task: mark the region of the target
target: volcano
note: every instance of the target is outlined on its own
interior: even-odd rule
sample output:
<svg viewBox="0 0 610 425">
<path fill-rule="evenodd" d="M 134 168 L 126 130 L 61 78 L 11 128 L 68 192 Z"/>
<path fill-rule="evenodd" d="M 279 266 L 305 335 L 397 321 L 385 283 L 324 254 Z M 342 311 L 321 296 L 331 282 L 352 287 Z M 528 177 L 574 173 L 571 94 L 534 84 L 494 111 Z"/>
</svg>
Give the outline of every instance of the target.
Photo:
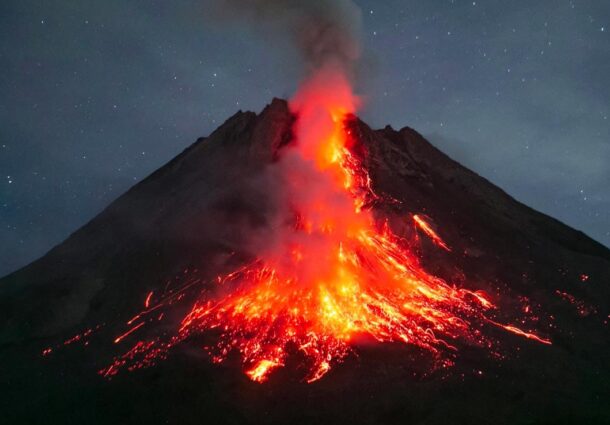
<svg viewBox="0 0 610 425">
<path fill-rule="evenodd" d="M 610 308 L 610 250 L 581 233 L 514 200 L 491 183 L 447 157 L 411 128 L 373 130 L 354 115 L 342 114 L 338 147 L 342 166 L 327 174 L 353 198 L 356 214 L 348 213 L 334 195 L 313 203 L 307 193 L 319 193 L 317 183 L 298 171 L 300 163 L 280 161 L 293 144 L 299 121 L 285 100 L 275 99 L 259 114 L 241 111 L 113 202 L 109 207 L 42 258 L 0 281 L 0 351 L 2 360 L 3 414 L 7 423 L 296 423 L 531 424 L 610 423 L 610 341 L 608 327 Z M 295 177 L 287 183 L 291 193 L 299 193 L 298 212 L 290 210 L 289 239 L 278 242 L 276 229 L 286 226 L 285 216 L 277 213 L 287 186 L 277 180 L 286 175 Z M 303 243 L 301 236 L 325 240 L 339 232 L 348 236 L 335 243 Z M 322 168 L 337 162 L 336 149 L 321 158 L 311 154 Z M 288 265 L 277 259 L 276 247 L 291 246 Z M 279 175 L 274 164 L 288 164 L 288 172 Z M 315 274 L 315 287 L 301 284 Z M 332 268 L 322 260 L 332 254 Z"/>
</svg>

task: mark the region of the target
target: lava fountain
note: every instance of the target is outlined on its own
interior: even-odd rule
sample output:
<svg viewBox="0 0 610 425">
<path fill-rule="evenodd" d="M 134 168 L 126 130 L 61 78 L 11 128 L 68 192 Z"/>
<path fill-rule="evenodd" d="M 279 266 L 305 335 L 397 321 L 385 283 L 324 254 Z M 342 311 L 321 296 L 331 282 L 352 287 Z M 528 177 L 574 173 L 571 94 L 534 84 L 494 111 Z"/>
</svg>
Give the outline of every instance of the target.
<svg viewBox="0 0 610 425">
<path fill-rule="evenodd" d="M 376 220 L 370 206 L 372 200 L 384 199 L 373 191 L 368 173 L 352 150 L 358 142 L 352 138 L 344 123 L 356 110 L 358 100 L 340 66 L 326 65 L 305 82 L 289 104 L 297 119 L 292 143 L 281 150 L 279 159 L 274 165 L 282 178 L 285 203 L 282 220 L 286 225 L 277 227 L 269 242 L 252 263 L 217 279 L 222 295 L 202 292 L 170 340 L 140 341 L 100 373 L 110 377 L 123 367 L 133 369 L 151 364 L 175 345 L 194 335 L 215 329 L 219 334 L 217 342 L 206 349 L 214 362 L 222 362 L 232 353 L 239 352 L 246 375 L 255 382 L 264 382 L 275 369 L 284 366 L 291 353 L 300 352 L 306 363 L 304 381 L 317 381 L 351 352 L 360 336 L 377 341 L 409 344 L 428 351 L 434 357 L 443 358 L 443 353 L 457 351 L 456 342 L 488 347 L 492 344 L 481 329 L 490 324 L 544 343 L 549 341 L 511 325 L 503 325 L 488 318 L 496 308 L 485 292 L 461 289 L 425 271 L 408 243 L 393 233 L 386 222 Z M 116 339 L 117 343 L 150 321 L 178 295 L 174 293 L 151 301 L 151 293 L 146 298 L 146 309 L 129 321 L 130 329 Z M 451 251 L 422 215 L 415 215 L 412 222 L 439 247 Z M 444 365 L 452 362 L 446 357 Z"/>
</svg>

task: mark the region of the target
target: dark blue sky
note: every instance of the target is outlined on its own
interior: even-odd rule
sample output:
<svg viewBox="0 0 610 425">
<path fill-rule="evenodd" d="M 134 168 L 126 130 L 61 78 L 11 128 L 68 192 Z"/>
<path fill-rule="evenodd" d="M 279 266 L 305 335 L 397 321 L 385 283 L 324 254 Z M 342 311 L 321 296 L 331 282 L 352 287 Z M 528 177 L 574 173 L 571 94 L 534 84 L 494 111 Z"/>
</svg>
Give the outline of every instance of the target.
<svg viewBox="0 0 610 425">
<path fill-rule="evenodd" d="M 200 136 L 208 134 L 238 109 L 260 110 L 273 96 L 289 97 L 301 74 L 301 67 L 286 38 L 260 38 L 242 25 L 214 25 L 206 1 L 198 0 L 94 0 L 66 1 L 3 0 L 0 7 L 0 276 L 37 258 L 77 229 L 125 190 L 176 155 Z M 451 156 L 496 183 L 517 198 L 610 246 L 610 3 L 605 0 L 473 1 L 447 0 L 357 1 L 363 12 L 364 71 L 359 87 L 366 100 L 361 116 L 372 126 L 414 127 Z"/>
</svg>

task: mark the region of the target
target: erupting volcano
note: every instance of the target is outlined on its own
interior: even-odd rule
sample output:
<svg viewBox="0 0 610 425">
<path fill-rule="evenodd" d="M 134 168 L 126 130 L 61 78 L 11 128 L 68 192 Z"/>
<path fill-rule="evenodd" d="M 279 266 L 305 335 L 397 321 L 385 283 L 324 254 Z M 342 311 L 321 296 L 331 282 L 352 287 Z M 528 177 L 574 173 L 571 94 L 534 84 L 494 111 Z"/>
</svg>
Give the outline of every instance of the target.
<svg viewBox="0 0 610 425">
<path fill-rule="evenodd" d="M 442 154 L 410 128 L 372 130 L 354 115 L 357 102 L 341 74 L 321 75 L 307 82 L 290 103 L 275 99 L 262 113 L 238 112 L 209 137 L 203 138 L 110 205 L 105 211 L 37 262 L 1 280 L 2 345 L 11 391 L 5 401 L 21 407 L 14 418 L 73 417 L 75 407 L 85 418 L 99 401 L 114 408 L 104 410 L 100 422 L 118 422 L 124 411 L 134 412 L 132 423 L 172 416 L 182 423 L 221 419 L 249 423 L 261 414 L 275 424 L 297 421 L 305 410 L 313 422 L 384 422 L 389 409 L 397 409 L 396 422 L 407 416 L 428 423 L 445 423 L 448 415 L 459 410 L 467 419 L 483 415 L 498 423 L 514 422 L 494 406 L 504 406 L 520 418 L 564 416 L 577 410 L 579 418 L 605 418 L 605 410 L 594 402 L 607 393 L 608 286 L 603 284 L 610 275 L 610 251 L 585 236 L 515 201 L 503 192 Z M 490 403 L 464 403 L 462 397 L 490 398 Z M 40 409 L 32 409 L 17 400 L 39 400 Z M 49 413 L 50 406 L 65 406 L 65 411 Z M 62 400 L 48 400 L 53 393 Z"/>
<path fill-rule="evenodd" d="M 127 329 L 113 339 L 117 345 L 139 337 L 146 325 L 158 326 L 165 317 L 175 321 L 178 311 L 191 303 L 176 329 L 150 339 L 138 339 L 130 350 L 99 371 L 108 378 L 124 368 L 133 370 L 154 363 L 176 345 L 196 335 L 216 330 L 219 339 L 205 348 L 216 364 L 237 351 L 249 378 L 262 383 L 273 370 L 286 364 L 292 351 L 303 356 L 304 381 L 315 382 L 351 352 L 354 346 L 366 339 L 382 343 L 404 343 L 427 351 L 435 360 L 434 367 L 451 365 L 457 342 L 482 347 L 499 357 L 497 346 L 485 330 L 492 325 L 548 345 L 552 341 L 528 329 L 534 324 L 519 315 L 506 324 L 496 319 L 496 307 L 490 296 L 482 290 L 470 290 L 426 271 L 416 253 L 420 233 L 441 250 L 452 251 L 422 211 L 403 215 L 402 219 L 418 231 L 399 236 L 387 218 L 376 214 L 376 206 L 385 204 L 404 209 L 409 200 L 398 200 L 385 193 L 376 193 L 366 162 L 370 155 L 366 146 L 350 129 L 360 102 L 351 85 L 360 53 L 358 34 L 360 11 L 352 2 L 291 2 L 282 1 L 228 2 L 234 14 L 253 12 L 252 20 L 263 25 L 280 20 L 292 37 L 307 69 L 304 79 L 289 105 L 292 119 L 289 135 L 281 146 L 273 147 L 274 161 L 252 179 L 271 178 L 270 195 L 274 200 L 272 210 L 264 217 L 265 227 L 255 233 L 246 228 L 242 244 L 248 247 L 250 261 L 216 277 L 215 281 L 186 282 L 146 295 L 145 309 L 127 322 Z M 515 325 L 515 321 L 526 323 L 527 330 Z M 235 252 L 246 250 L 238 245 Z"/>
<path fill-rule="evenodd" d="M 377 423 L 474 424 L 608 423 L 609 378 L 610 251 L 587 236 L 521 204 L 488 181 L 447 157 L 411 128 L 373 130 L 357 117 L 361 102 L 355 91 L 358 72 L 360 10 L 350 1 L 230 0 L 222 2 L 231 17 L 242 16 L 297 46 L 303 64 L 302 82 L 290 101 L 275 99 L 258 114 L 241 111 L 111 203 L 106 209 L 39 260 L 0 280 L 0 354 L 7 392 L 0 402 L 6 423 L 168 423 L 373 424 Z"/>
<path fill-rule="evenodd" d="M 399 202 L 375 193 L 369 174 L 361 160 L 368 153 L 348 129 L 347 122 L 353 118 L 358 101 L 339 66 L 326 66 L 305 83 L 290 104 L 295 121 L 292 140 L 278 152 L 271 170 L 277 181 L 282 204 L 274 214 L 265 245 L 259 246 L 253 262 L 216 278 L 216 288 L 207 287 L 195 296 L 196 301 L 171 338 L 137 341 L 131 350 L 100 371 L 109 378 L 123 367 L 133 370 L 152 363 L 169 349 L 196 333 L 220 329 L 219 341 L 206 349 L 214 362 L 221 362 L 234 351 L 239 352 L 248 377 L 262 383 L 271 371 L 284 365 L 291 350 L 300 351 L 306 364 L 305 382 L 313 382 L 319 379 L 352 350 L 352 343 L 366 337 L 379 342 L 401 342 L 427 350 L 437 365 L 449 366 L 452 362 L 447 354 L 458 351 L 454 342 L 459 340 L 497 353 L 494 341 L 486 335 L 484 328 L 493 325 L 545 344 L 551 344 L 550 340 L 510 324 L 505 325 L 492 320 L 496 307 L 487 293 L 458 287 L 426 271 L 414 251 L 415 242 L 397 236 L 384 218 L 375 218 L 374 203 Z M 152 292 L 146 296 L 145 309 L 127 322 L 128 330 L 114 340 L 118 343 L 148 323 L 157 323 L 160 314 L 171 307 L 178 296 L 183 299 L 185 289 L 197 290 L 188 285 L 160 295 L 151 305 Z M 422 215 L 413 214 L 405 218 L 441 249 L 451 250 Z"/>
</svg>

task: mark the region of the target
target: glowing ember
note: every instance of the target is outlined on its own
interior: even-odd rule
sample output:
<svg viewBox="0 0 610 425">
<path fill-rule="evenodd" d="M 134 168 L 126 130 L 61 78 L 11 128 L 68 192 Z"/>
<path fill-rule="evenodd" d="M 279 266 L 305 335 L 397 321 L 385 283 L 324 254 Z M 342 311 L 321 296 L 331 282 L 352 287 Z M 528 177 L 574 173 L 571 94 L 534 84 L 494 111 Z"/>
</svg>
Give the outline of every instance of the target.
<svg viewBox="0 0 610 425">
<path fill-rule="evenodd" d="M 264 360 L 259 361 L 253 369 L 247 371 L 246 373 L 251 380 L 259 382 L 263 382 L 267 379 L 267 375 L 273 368 L 283 365 L 274 360 L 268 360 L 264 359 Z"/>
<path fill-rule="evenodd" d="M 548 339 L 542 338 L 532 333 L 528 332 L 526 332 L 512 325 L 501 325 L 503 328 L 518 335 L 522 336 L 526 338 L 535 340 L 544 344 L 548 344 L 549 345 L 553 343 Z"/>
<path fill-rule="evenodd" d="M 114 343 L 118 343 L 129 335 L 131 334 L 141 327 L 146 323 L 142 322 L 140 323 L 129 330 L 115 339 L 114 342 Z"/>
<path fill-rule="evenodd" d="M 248 377 L 257 382 L 264 382 L 273 370 L 286 364 L 289 353 L 300 352 L 307 361 L 305 381 L 312 382 L 324 376 L 332 366 L 349 354 L 358 338 L 364 337 L 381 342 L 400 342 L 428 350 L 435 358 L 447 350 L 455 351 L 458 341 L 479 346 L 491 345 L 480 329 L 490 323 L 514 333 L 547 344 L 551 341 L 512 326 L 494 322 L 485 315 L 496 308 L 486 293 L 457 288 L 425 271 L 405 242 L 394 234 L 387 223 L 377 223 L 367 205 L 379 196 L 372 192 L 370 176 L 350 149 L 355 143 L 343 125 L 358 103 L 342 73 L 331 67 L 326 67 L 303 86 L 291 104 L 297 119 L 293 144 L 283 150 L 277 166 L 284 178 L 289 226 L 279 228 L 269 245 L 254 262 L 217 280 L 223 295 L 203 294 L 182 321 L 176 335 L 167 342 L 141 341 L 100 373 L 112 377 L 122 366 L 134 369 L 150 363 L 173 346 L 191 336 L 217 328 L 220 332 L 219 341 L 208 350 L 214 362 L 222 362 L 232 352 L 239 352 Z M 186 289 L 199 283 L 191 282 L 179 291 L 159 296 L 157 304 L 151 305 L 152 291 L 145 298 L 145 310 L 129 321 L 129 329 L 114 340 L 119 343 L 149 322 L 162 319 L 161 310 L 185 295 Z M 423 216 L 413 215 L 414 224 L 441 249 L 451 250 Z"/>
<path fill-rule="evenodd" d="M 594 307 L 587 304 L 583 301 L 578 299 L 572 295 L 564 291 L 556 290 L 555 292 L 559 297 L 573 305 L 577 310 L 578 314 L 583 317 L 589 316 L 589 315 L 597 313 L 597 309 Z"/>
<path fill-rule="evenodd" d="M 147 296 L 144 303 L 145 308 L 149 308 L 151 300 L 153 295 L 153 291 L 151 291 Z"/>
<path fill-rule="evenodd" d="M 451 250 L 432 228 L 425 219 L 421 216 L 417 214 L 413 216 L 414 221 L 419 228 L 438 246 L 448 251 L 452 251 Z"/>
</svg>

